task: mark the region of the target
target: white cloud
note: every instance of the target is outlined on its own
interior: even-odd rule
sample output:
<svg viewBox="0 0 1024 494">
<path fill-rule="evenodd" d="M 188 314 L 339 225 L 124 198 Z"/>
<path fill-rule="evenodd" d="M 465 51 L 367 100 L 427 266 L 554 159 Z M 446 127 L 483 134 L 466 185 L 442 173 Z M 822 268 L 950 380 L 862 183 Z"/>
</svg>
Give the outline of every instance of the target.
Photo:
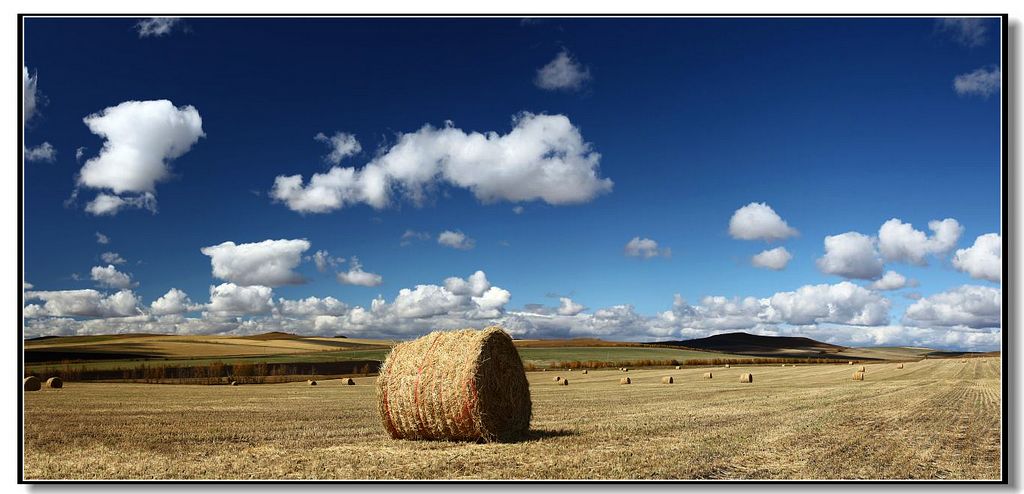
<svg viewBox="0 0 1024 494">
<path fill-rule="evenodd" d="M 428 240 L 432 237 L 430 233 L 426 232 L 419 232 L 411 229 L 407 229 L 401 237 L 400 245 L 405 246 L 410 245 L 413 241 L 420 240 Z"/>
<path fill-rule="evenodd" d="M 824 241 L 825 255 L 817 260 L 817 266 L 823 273 L 837 275 L 848 278 L 871 280 L 876 279 L 882 275 L 883 263 L 875 246 L 874 239 L 857 232 L 848 232 L 833 236 L 826 236 Z"/>
<path fill-rule="evenodd" d="M 497 317 L 511 298 L 511 293 L 501 288 L 492 286 L 483 271 L 477 271 L 466 279 L 451 277 L 444 280 L 444 286 L 432 285 L 418 285 L 413 289 L 401 289 L 391 305 L 381 302 L 377 308 L 378 312 L 389 311 L 400 318 L 423 318 L 456 313 L 463 319 L 475 319 L 483 317 Z"/>
<path fill-rule="evenodd" d="M 443 184 L 468 189 L 482 202 L 542 200 L 555 205 L 583 203 L 611 190 L 613 181 L 599 177 L 600 154 L 593 151 L 567 117 L 560 115 L 538 115 L 523 113 L 514 119 L 515 126 L 508 134 L 465 132 L 449 124 L 439 129 L 428 125 L 413 133 L 400 134 L 395 145 L 381 153 L 361 169 L 334 166 L 325 174 L 316 173 L 305 185 L 301 175 L 277 176 L 270 194 L 273 200 L 285 203 L 292 210 L 304 213 L 324 213 L 362 202 L 380 210 L 392 204 L 392 190 L 398 190 L 416 204 L 423 204 L 430 192 Z"/>
<path fill-rule="evenodd" d="M 139 38 L 152 37 L 161 37 L 170 34 L 174 26 L 180 22 L 180 18 L 166 17 L 154 17 L 139 21 L 135 26 L 137 30 Z"/>
<path fill-rule="evenodd" d="M 767 319 L 770 322 L 783 322 L 793 325 L 831 323 L 870 326 L 884 325 L 889 322 L 889 309 L 891 304 L 889 300 L 876 293 L 846 281 L 831 285 L 806 285 L 792 292 L 779 292 L 770 298 L 770 308 Z"/>
<path fill-rule="evenodd" d="M 86 289 L 80 290 L 46 291 L 30 291 L 25 293 L 25 300 L 41 300 L 45 303 L 41 307 L 37 305 L 32 311 L 34 317 L 50 316 L 57 317 L 120 317 L 136 315 L 140 312 L 138 308 L 140 300 L 131 290 L 122 290 L 114 294 L 107 296 L 95 290 Z"/>
<path fill-rule="evenodd" d="M 239 286 L 233 283 L 225 283 L 220 285 L 210 287 L 210 302 L 206 306 L 207 313 L 215 317 L 235 317 L 265 314 L 270 313 L 274 308 L 272 287 L 258 285 L 246 286 Z"/>
<path fill-rule="evenodd" d="M 983 19 L 977 18 L 943 18 L 937 20 L 936 25 L 937 30 L 947 33 L 956 41 L 961 44 L 968 47 L 976 47 L 984 44 L 987 37 L 987 30 Z"/>
<path fill-rule="evenodd" d="M 116 252 L 103 252 L 100 257 L 102 261 L 108 264 L 122 264 L 127 261 Z"/>
<path fill-rule="evenodd" d="M 1000 327 L 1001 309 L 1001 290 L 984 286 L 964 285 L 950 290 L 920 299 L 907 308 L 902 321 L 906 325 L 922 327 L 943 327 L 976 329 Z"/>
<path fill-rule="evenodd" d="M 130 275 L 118 271 L 115 266 L 111 264 L 105 267 L 95 266 L 91 268 L 91 279 L 97 283 L 100 287 L 123 289 L 135 286 L 136 284 L 132 282 Z"/>
<path fill-rule="evenodd" d="M 312 259 L 315 264 L 318 271 L 321 272 L 325 272 L 330 267 L 335 267 L 340 264 L 345 262 L 345 258 L 340 257 L 336 258 L 332 257 L 328 251 L 324 250 L 319 250 L 312 255 L 313 256 L 307 258 L 307 260 Z"/>
<path fill-rule="evenodd" d="M 278 303 L 279 309 L 282 315 L 294 317 L 305 317 L 325 315 L 330 316 L 343 316 L 350 310 L 348 305 L 332 297 L 326 297 L 322 298 L 314 297 L 308 297 L 305 299 L 295 300 L 279 299 Z"/>
<path fill-rule="evenodd" d="M 589 69 L 583 66 L 569 54 L 568 50 L 563 50 L 550 62 L 537 70 L 534 82 L 537 87 L 547 90 L 579 90 L 591 77 Z"/>
<path fill-rule="evenodd" d="M 785 247 L 778 247 L 773 249 L 763 251 L 751 258 L 751 264 L 755 267 L 763 268 L 777 271 L 785 269 L 792 258 L 792 256 Z"/>
<path fill-rule="evenodd" d="M 482 296 L 491 286 L 490 282 L 488 281 L 484 272 L 478 270 L 465 279 L 457 277 L 449 277 L 444 280 L 444 288 L 455 295 Z"/>
<path fill-rule="evenodd" d="M 120 196 L 103 193 L 98 194 L 94 200 L 86 204 L 85 211 L 96 216 L 115 215 L 123 208 L 140 209 L 144 209 L 156 214 L 157 208 L 155 195 L 147 192 L 136 196 Z"/>
<path fill-rule="evenodd" d="M 558 314 L 564 316 L 574 316 L 585 310 L 584 306 L 575 302 L 571 298 L 565 297 L 559 297 L 560 305 L 557 311 Z"/>
<path fill-rule="evenodd" d="M 903 275 L 889 269 L 881 278 L 870 285 L 871 288 L 875 290 L 885 291 L 896 290 L 909 286 L 915 286 L 916 282 L 909 280 Z"/>
<path fill-rule="evenodd" d="M 36 115 L 37 107 L 37 91 L 38 75 L 31 75 L 27 67 L 23 66 L 23 83 L 22 87 L 23 91 L 23 122 L 27 123 L 32 117 Z"/>
<path fill-rule="evenodd" d="M 169 161 L 182 156 L 204 135 L 202 128 L 202 118 L 193 106 L 176 107 L 168 100 L 150 101 L 127 101 L 88 116 L 82 119 L 91 132 L 104 138 L 104 143 L 99 155 L 86 161 L 82 167 L 78 179 L 78 185 L 99 189 L 111 189 L 114 194 L 135 193 L 152 195 L 151 200 L 155 201 L 155 184 L 170 177 Z"/>
<path fill-rule="evenodd" d="M 84 156 L 84 153 L 86 149 L 86 147 L 79 147 L 76 149 L 75 156 L 76 162 L 80 162 L 82 157 Z"/>
<path fill-rule="evenodd" d="M 441 245 L 462 250 L 468 250 L 474 248 L 475 244 L 475 240 L 467 236 L 460 231 L 454 231 L 446 230 L 439 234 L 437 241 Z"/>
<path fill-rule="evenodd" d="M 667 258 L 671 257 L 671 248 L 659 248 L 659 244 L 654 240 L 647 238 L 634 237 L 624 246 L 624 255 L 631 257 L 638 257 L 646 259 L 657 257 L 663 257 Z"/>
<path fill-rule="evenodd" d="M 195 306 L 185 292 L 176 288 L 171 288 L 167 293 L 151 303 L 151 314 L 157 316 L 178 315 L 198 309 L 199 307 Z"/>
<path fill-rule="evenodd" d="M 525 209 L 522 205 L 517 205 L 512 208 L 513 213 L 518 215 L 523 213 Z"/>
<path fill-rule="evenodd" d="M 363 149 L 354 135 L 342 132 L 337 132 L 333 135 L 329 137 L 322 132 L 313 137 L 316 141 L 324 143 L 330 148 L 330 153 L 324 157 L 325 161 L 337 166 L 345 158 L 359 153 Z"/>
<path fill-rule="evenodd" d="M 304 239 L 281 239 L 250 243 L 236 244 L 230 241 L 218 245 L 201 248 L 201 252 L 211 258 L 212 272 L 214 277 L 242 286 L 261 285 L 270 287 L 291 284 L 300 284 L 305 281 L 299 274 L 293 271 L 301 262 L 303 253 L 310 248 L 310 243 Z"/>
<path fill-rule="evenodd" d="M 23 291 L 30 290 L 34 288 L 34 285 L 30 283 L 26 282 L 23 282 Z"/>
<path fill-rule="evenodd" d="M 104 245 L 109 243 L 109 237 L 99 232 L 94 233 L 96 237 L 96 241 L 98 244 L 102 244 Z"/>
<path fill-rule="evenodd" d="M 1002 264 L 1002 236 L 994 232 L 977 237 L 972 247 L 965 249 L 958 249 L 952 259 L 952 263 L 955 268 L 970 275 L 971 277 L 996 282 L 1001 282 Z"/>
<path fill-rule="evenodd" d="M 34 147 L 24 149 L 24 159 L 31 162 L 40 161 L 53 163 L 56 159 L 57 151 L 49 142 L 44 142 L 41 144 Z"/>
<path fill-rule="evenodd" d="M 374 287 L 382 284 L 383 280 L 382 275 L 364 271 L 357 257 L 353 256 L 350 261 L 350 269 L 346 272 L 338 272 L 337 279 L 341 284 L 355 285 L 369 287 Z"/>
<path fill-rule="evenodd" d="M 878 233 L 878 247 L 881 254 L 887 261 L 908 263 L 918 265 L 926 265 L 926 256 L 943 254 L 951 250 L 956 244 L 963 231 L 963 227 L 953 218 L 929 221 L 928 226 L 933 233 L 930 237 L 920 230 L 915 230 L 912 224 L 903 222 L 895 217 L 883 223 Z"/>
<path fill-rule="evenodd" d="M 732 238 L 746 240 L 763 240 L 767 241 L 780 240 L 797 235 L 799 231 L 789 226 L 768 204 L 753 202 L 738 209 L 730 219 L 729 232 Z"/>
<path fill-rule="evenodd" d="M 987 98 L 999 92 L 1001 84 L 1001 72 L 999 68 L 980 68 L 968 73 L 960 74 L 955 77 L 952 85 L 959 96 L 976 96 Z"/>
</svg>

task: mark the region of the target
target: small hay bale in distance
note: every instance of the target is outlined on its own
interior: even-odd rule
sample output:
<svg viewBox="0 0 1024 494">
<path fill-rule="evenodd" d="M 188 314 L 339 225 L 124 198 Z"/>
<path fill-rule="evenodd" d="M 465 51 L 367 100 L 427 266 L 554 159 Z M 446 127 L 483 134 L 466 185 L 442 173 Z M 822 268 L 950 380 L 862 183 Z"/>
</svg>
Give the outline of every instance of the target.
<svg viewBox="0 0 1024 494">
<path fill-rule="evenodd" d="M 744 373 L 740 375 L 740 382 L 743 383 L 752 383 L 753 381 L 753 377 L 751 373 Z"/>
<path fill-rule="evenodd" d="M 628 372 L 629 369 L 625 367 L 623 367 L 622 370 L 624 372 Z"/>
<path fill-rule="evenodd" d="M 865 366 L 859 366 L 857 370 L 857 372 L 866 372 L 866 370 Z"/>
<path fill-rule="evenodd" d="M 682 367 L 678 365 L 676 366 L 675 367 L 676 370 L 680 370 L 681 368 Z"/>
<path fill-rule="evenodd" d="M 588 374 L 588 370 L 584 369 L 583 371 L 582 369 L 582 374 Z"/>
<path fill-rule="evenodd" d="M 673 377 L 671 376 L 666 376 L 662 377 L 661 382 L 663 384 L 673 384 L 674 382 Z"/>
<path fill-rule="evenodd" d="M 853 361 L 849 361 L 848 364 L 849 365 L 854 365 L 854 362 Z"/>
<path fill-rule="evenodd" d="M 231 381 L 230 384 L 232 386 L 237 386 L 239 385 L 237 381 Z"/>
<path fill-rule="evenodd" d="M 355 381 L 351 378 L 344 378 L 340 381 L 342 385 L 355 385 Z"/>
<path fill-rule="evenodd" d="M 703 378 L 706 379 L 712 379 L 713 377 L 713 376 L 712 372 L 707 372 L 703 374 Z"/>
<path fill-rule="evenodd" d="M 29 376 L 24 378 L 23 383 L 23 387 L 24 391 L 37 391 L 41 389 L 41 381 L 35 376 Z"/>
<path fill-rule="evenodd" d="M 896 365 L 896 369 L 902 369 L 904 368 L 904 364 L 903 363 L 899 363 Z"/>
<path fill-rule="evenodd" d="M 313 386 L 314 386 L 318 385 L 317 381 L 313 380 L 308 380 L 308 385 Z"/>
<path fill-rule="evenodd" d="M 46 385 L 48 388 L 59 389 L 63 387 L 63 382 L 61 378 L 57 377 L 52 377 L 46 380 Z"/>
<path fill-rule="evenodd" d="M 382 364 L 376 384 L 378 409 L 385 430 L 395 439 L 486 441 L 513 440 L 528 432 L 532 410 L 529 386 L 521 359 L 511 337 L 501 327 L 493 326 L 482 330 L 435 331 L 423 337 L 395 346 Z"/>
<path fill-rule="evenodd" d="M 561 379 L 563 380 L 559 381 L 558 385 L 566 386 L 569 385 L 569 381 L 566 379 Z"/>
<path fill-rule="evenodd" d="M 553 379 L 554 382 L 558 382 L 562 380 L 563 378 L 560 376 L 555 376 Z"/>
<path fill-rule="evenodd" d="M 857 371 L 859 372 L 854 372 L 852 378 L 855 381 L 863 381 L 864 379 L 864 372 L 863 372 Z"/>
<path fill-rule="evenodd" d="M 620 385 L 626 385 L 631 384 L 631 379 L 628 377 L 624 377 L 619 380 Z"/>
<path fill-rule="evenodd" d="M 730 364 L 725 364 L 725 368 L 730 368 Z"/>
</svg>

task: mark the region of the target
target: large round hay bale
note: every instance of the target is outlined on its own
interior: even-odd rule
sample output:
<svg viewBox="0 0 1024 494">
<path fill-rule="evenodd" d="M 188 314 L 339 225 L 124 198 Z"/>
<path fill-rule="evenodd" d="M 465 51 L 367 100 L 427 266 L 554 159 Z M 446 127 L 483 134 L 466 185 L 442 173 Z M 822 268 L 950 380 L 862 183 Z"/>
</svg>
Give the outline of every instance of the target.
<svg viewBox="0 0 1024 494">
<path fill-rule="evenodd" d="M 344 378 L 342 379 L 341 380 L 341 384 L 344 385 L 356 385 L 355 381 L 351 378 Z"/>
<path fill-rule="evenodd" d="M 866 370 L 865 366 L 859 366 L 857 370 L 857 372 L 866 372 Z"/>
<path fill-rule="evenodd" d="M 898 369 L 902 369 L 904 368 L 904 364 L 902 363 L 898 363 L 896 367 Z"/>
<path fill-rule="evenodd" d="M 515 439 L 528 431 L 532 410 L 529 387 L 521 359 L 510 336 L 497 326 L 480 330 L 435 331 L 421 338 L 395 346 L 382 364 L 377 381 L 378 408 L 384 427 L 392 438 L 490 441 Z"/>
<path fill-rule="evenodd" d="M 713 377 L 713 376 L 712 372 L 707 372 L 702 376 L 706 379 L 712 379 Z"/>
<path fill-rule="evenodd" d="M 313 380 L 308 380 L 308 385 L 312 386 L 316 386 L 318 384 L 317 381 Z"/>
<path fill-rule="evenodd" d="M 63 387 L 63 382 L 61 378 L 57 377 L 52 377 L 46 380 L 46 387 L 51 388 L 58 389 Z"/>
<path fill-rule="evenodd" d="M 753 381 L 753 377 L 751 373 L 742 373 L 740 377 L 740 382 L 743 383 L 752 383 Z"/>
<path fill-rule="evenodd" d="M 35 376 L 29 376 L 25 378 L 24 377 L 23 386 L 24 391 L 37 391 L 41 389 L 41 383 L 39 379 Z"/>
<path fill-rule="evenodd" d="M 853 375 L 852 379 L 855 381 L 863 381 L 864 379 L 864 372 L 857 371 L 859 372 L 854 372 Z"/>
<path fill-rule="evenodd" d="M 673 377 L 671 376 L 666 376 L 662 377 L 661 382 L 663 384 L 673 384 L 674 382 Z"/>
<path fill-rule="evenodd" d="M 631 384 L 631 379 L 628 377 L 624 377 L 619 380 L 620 385 L 626 385 Z"/>
</svg>

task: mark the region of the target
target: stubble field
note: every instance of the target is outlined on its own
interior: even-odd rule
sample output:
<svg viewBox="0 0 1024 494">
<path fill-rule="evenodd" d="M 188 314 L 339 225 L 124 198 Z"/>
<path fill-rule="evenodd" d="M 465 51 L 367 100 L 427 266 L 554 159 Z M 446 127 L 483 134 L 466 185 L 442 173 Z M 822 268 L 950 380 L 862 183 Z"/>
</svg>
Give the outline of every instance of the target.
<svg viewBox="0 0 1024 494">
<path fill-rule="evenodd" d="M 868 364 L 865 382 L 852 382 L 850 365 L 832 365 L 630 370 L 631 385 L 618 385 L 621 371 L 529 372 L 534 407 L 531 435 L 516 443 L 482 444 L 390 440 L 379 423 L 372 378 L 357 379 L 357 386 L 343 386 L 337 381 L 241 386 L 68 383 L 64 389 L 25 393 L 24 475 L 26 479 L 794 479 L 996 479 L 1000 477 L 1000 358 L 910 361 L 901 371 L 892 363 Z M 753 372 L 753 384 L 740 384 L 740 372 Z M 567 376 L 570 386 L 555 386 L 555 375 Z M 659 384 L 665 375 L 674 376 L 675 385 Z M 700 377 L 709 370 L 715 374 L 711 381 Z"/>
</svg>

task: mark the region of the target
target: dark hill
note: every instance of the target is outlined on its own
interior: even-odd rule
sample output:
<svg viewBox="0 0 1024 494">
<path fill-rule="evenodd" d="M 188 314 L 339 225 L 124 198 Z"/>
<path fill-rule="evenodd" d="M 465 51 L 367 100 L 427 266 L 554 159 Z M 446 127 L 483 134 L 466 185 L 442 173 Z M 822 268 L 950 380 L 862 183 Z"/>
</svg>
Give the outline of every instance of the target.
<svg viewBox="0 0 1024 494">
<path fill-rule="evenodd" d="M 743 332 L 736 332 L 695 339 L 678 341 L 658 342 L 659 345 L 681 346 L 694 349 L 739 354 L 771 356 L 821 354 L 828 354 L 837 353 L 847 348 L 802 337 L 759 336 Z"/>
</svg>

